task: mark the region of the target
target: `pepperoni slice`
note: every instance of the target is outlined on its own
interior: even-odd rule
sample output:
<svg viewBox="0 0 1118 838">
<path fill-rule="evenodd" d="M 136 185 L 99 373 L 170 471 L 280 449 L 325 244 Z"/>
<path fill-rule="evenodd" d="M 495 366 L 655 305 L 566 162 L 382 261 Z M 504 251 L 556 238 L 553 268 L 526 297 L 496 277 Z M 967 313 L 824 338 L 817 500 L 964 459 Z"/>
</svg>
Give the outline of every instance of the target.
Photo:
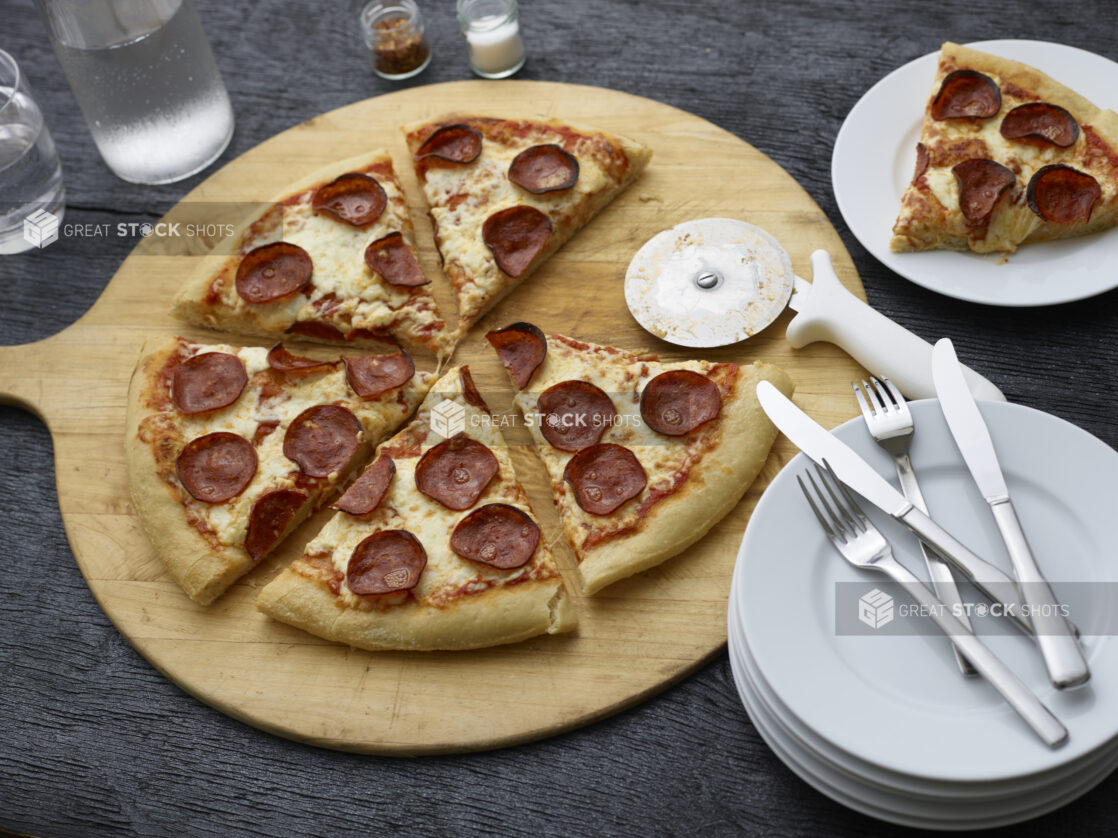
<svg viewBox="0 0 1118 838">
<path fill-rule="evenodd" d="M 314 209 L 328 213 L 337 219 L 351 226 L 361 228 L 374 223 L 383 213 L 387 206 L 387 196 L 381 184 L 375 179 L 367 175 L 358 173 L 348 173 L 321 187 L 315 192 L 312 202 Z"/>
<path fill-rule="evenodd" d="M 552 225 L 547 216 L 539 210 L 528 206 L 516 205 L 490 215 L 483 224 L 482 233 L 484 241 L 491 251 L 499 268 L 511 277 L 519 277 L 544 248 L 552 233 Z"/>
<path fill-rule="evenodd" d="M 297 356 L 290 353 L 280 341 L 270 349 L 267 355 L 267 362 L 270 368 L 281 373 L 299 375 L 304 375 L 326 371 L 333 368 L 336 362 L 323 361 L 305 356 Z"/>
<path fill-rule="evenodd" d="M 415 468 L 415 482 L 419 491 L 452 510 L 464 510 L 474 505 L 497 473 L 499 468 L 496 457 L 487 446 L 468 437 L 462 432 L 433 447 L 423 454 Z"/>
<path fill-rule="evenodd" d="M 308 500 L 308 496 L 302 492 L 294 490 L 276 490 L 266 494 L 257 500 L 252 509 L 245 539 L 245 549 L 254 560 L 258 561 L 274 548 L 290 525 L 292 520 Z"/>
<path fill-rule="evenodd" d="M 579 176 L 579 165 L 575 157 L 556 144 L 545 144 L 530 147 L 519 153 L 511 163 L 508 172 L 508 179 L 525 190 L 534 194 L 541 194 L 569 189 L 575 185 Z"/>
<path fill-rule="evenodd" d="M 916 149 L 917 153 L 915 171 L 912 179 L 912 183 L 918 180 L 925 172 L 929 163 L 929 155 L 926 146 L 922 143 L 918 143 Z"/>
<path fill-rule="evenodd" d="M 361 427 L 356 417 L 347 409 L 337 405 L 328 404 L 314 406 L 305 410 L 294 419 L 286 430 L 282 453 L 298 465 L 304 474 L 311 477 L 324 477 L 342 470 L 352 459 L 360 445 Z"/>
<path fill-rule="evenodd" d="M 239 397 L 247 383 L 248 377 L 244 364 L 237 356 L 227 353 L 212 352 L 194 356 L 176 367 L 172 380 L 172 401 L 181 413 L 191 415 L 215 411 L 233 404 Z"/>
<path fill-rule="evenodd" d="M 1067 148 L 1074 144 L 1079 134 L 1079 127 L 1074 117 L 1064 108 L 1049 103 L 1037 102 L 1018 106 L 1008 112 L 1001 123 L 1000 130 L 1002 136 L 1008 139 L 1026 139 L 1035 140 L 1062 148 Z"/>
<path fill-rule="evenodd" d="M 569 380 L 554 385 L 540 394 L 537 402 L 541 432 L 551 445 L 562 451 L 575 452 L 598 443 L 617 416 L 617 410 L 608 395 L 594 384 L 580 380 Z"/>
<path fill-rule="evenodd" d="M 179 481 L 193 497 L 205 503 L 216 504 L 225 502 L 237 496 L 248 486 L 257 470 L 257 455 L 251 443 L 236 434 L 225 432 L 215 432 L 193 439 L 183 449 L 177 459 L 176 468 Z"/>
<path fill-rule="evenodd" d="M 311 281 L 313 265 L 310 255 L 299 246 L 285 242 L 275 242 L 254 249 L 245 255 L 238 267 L 235 279 L 235 287 L 240 297 L 250 304 L 262 304 L 277 301 L 291 296 L 304 289 Z"/>
<path fill-rule="evenodd" d="M 683 436 L 718 416 L 722 405 L 722 398 L 718 386 L 706 376 L 690 370 L 672 370 L 654 377 L 643 390 L 640 401 L 640 412 L 645 422 L 656 432 L 670 436 Z"/>
<path fill-rule="evenodd" d="M 391 285 L 406 287 L 415 287 L 427 284 L 431 281 L 424 275 L 413 253 L 400 232 L 393 232 L 369 244 L 364 253 L 364 259 L 367 266 Z"/>
<path fill-rule="evenodd" d="M 1016 182 L 1016 175 L 1005 166 L 988 159 L 976 158 L 958 164 L 952 168 L 960 191 L 959 201 L 961 210 L 966 219 L 973 224 L 986 224 L 994 211 L 1006 193 Z"/>
<path fill-rule="evenodd" d="M 949 73 L 945 78 L 931 105 L 931 112 L 934 119 L 939 120 L 966 118 L 988 118 L 997 114 L 1001 107 L 1001 93 L 997 84 L 989 77 L 974 70 L 960 69 Z"/>
<path fill-rule="evenodd" d="M 372 399 L 402 385 L 411 379 L 415 371 L 413 361 L 403 349 L 391 355 L 365 356 L 353 358 L 342 355 L 342 360 L 345 365 L 347 381 L 355 393 L 364 400 Z"/>
<path fill-rule="evenodd" d="M 419 148 L 413 157 L 417 160 L 433 157 L 455 163 L 464 164 L 472 162 L 479 156 L 482 146 L 482 135 L 475 129 L 465 124 L 456 124 L 441 128 L 433 133 Z"/>
<path fill-rule="evenodd" d="M 1095 205 L 1101 199 L 1102 189 L 1094 177 L 1062 164 L 1042 166 L 1032 177 L 1027 189 L 1027 200 L 1031 209 L 1044 220 L 1056 224 L 1088 223 Z"/>
<path fill-rule="evenodd" d="M 485 336 L 496 351 L 501 362 L 506 369 L 518 389 L 524 389 L 545 358 L 547 350 L 547 341 L 543 332 L 532 323 L 518 322 L 499 330 L 491 331 Z"/>
<path fill-rule="evenodd" d="M 371 535 L 358 544 L 350 558 L 347 566 L 346 583 L 352 593 L 363 596 L 384 595 L 410 590 L 416 586 L 427 563 L 427 554 L 418 539 L 408 531 L 399 529 L 382 531 Z"/>
<path fill-rule="evenodd" d="M 540 528 L 523 510 L 506 504 L 489 504 L 479 508 L 463 518 L 453 530 L 450 540 L 451 549 L 463 558 L 503 570 L 511 570 L 524 566 L 535 553 L 540 537 Z"/>
<path fill-rule="evenodd" d="M 564 478 L 573 488 L 576 500 L 581 508 L 594 515 L 608 515 L 642 492 L 647 484 L 647 474 L 633 453 L 624 446 L 608 443 L 591 446 L 581 451 L 571 458 L 564 471 Z"/>
<path fill-rule="evenodd" d="M 331 507 L 356 516 L 368 515 L 378 507 L 387 491 L 394 477 L 396 469 L 393 459 L 388 454 L 381 454 Z"/>
<path fill-rule="evenodd" d="M 471 405 L 488 413 L 490 409 L 477 389 L 469 369 L 468 365 L 463 365 L 460 369 L 460 382 L 464 398 Z"/>
</svg>

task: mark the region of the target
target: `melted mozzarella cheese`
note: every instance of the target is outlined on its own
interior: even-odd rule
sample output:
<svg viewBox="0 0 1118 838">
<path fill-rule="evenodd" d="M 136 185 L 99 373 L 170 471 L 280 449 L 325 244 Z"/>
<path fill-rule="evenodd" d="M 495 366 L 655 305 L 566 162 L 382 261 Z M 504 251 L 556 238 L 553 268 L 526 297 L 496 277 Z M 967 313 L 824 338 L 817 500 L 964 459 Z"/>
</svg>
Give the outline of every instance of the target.
<svg viewBox="0 0 1118 838">
<path fill-rule="evenodd" d="M 361 439 L 375 444 L 407 417 L 432 380 L 430 373 L 417 372 L 409 386 L 409 398 L 403 407 L 397 400 L 398 391 L 394 390 L 377 399 L 366 401 L 359 398 L 350 390 L 343 368 L 334 368 L 328 372 L 306 376 L 280 397 L 261 402 L 259 389 L 247 384 L 238 400 L 225 409 L 209 414 L 180 417 L 183 437 L 186 441 L 214 432 L 230 432 L 252 442 L 262 423 L 279 423 L 256 447 L 257 468 L 252 480 L 241 494 L 227 502 L 213 505 L 198 503 L 219 540 L 228 545 L 243 544 L 252 507 L 259 498 L 271 491 L 295 488 L 299 467 L 282 452 L 285 430 L 298 415 L 310 407 L 321 404 L 340 404 L 353 412 L 362 426 Z M 267 349 L 218 346 L 198 347 L 194 354 L 218 351 L 236 355 L 243 361 L 250 376 L 267 368 Z M 310 504 L 330 492 L 344 475 L 335 474 L 324 480 L 317 490 L 308 492 Z"/>
</svg>

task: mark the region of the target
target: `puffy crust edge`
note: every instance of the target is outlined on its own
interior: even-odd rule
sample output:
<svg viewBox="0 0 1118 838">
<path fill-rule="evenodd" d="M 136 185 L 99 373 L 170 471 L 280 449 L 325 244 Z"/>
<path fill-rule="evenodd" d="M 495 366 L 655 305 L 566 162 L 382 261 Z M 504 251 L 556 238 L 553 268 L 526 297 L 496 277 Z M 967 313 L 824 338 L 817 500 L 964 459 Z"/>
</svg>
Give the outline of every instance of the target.
<svg viewBox="0 0 1118 838">
<path fill-rule="evenodd" d="M 129 481 L 133 505 L 155 551 L 173 578 L 193 601 L 207 606 L 227 589 L 234 581 L 255 565 L 246 550 L 226 546 L 215 551 L 186 520 L 185 510 L 158 475 L 152 447 L 138 438 L 139 427 L 144 418 L 156 412 L 144 408 L 142 403 L 151 384 L 151 374 L 162 366 L 175 348 L 178 339 L 167 336 L 149 338 L 144 346 L 130 382 L 127 405 L 125 447 Z"/>
<path fill-rule="evenodd" d="M 732 510 L 745 494 L 764 464 L 778 432 L 760 406 L 755 393 L 757 382 L 768 380 L 790 397 L 795 386 L 788 374 L 778 367 L 762 361 L 739 369 L 732 398 L 724 405 L 720 421 L 722 438 L 716 447 L 703 456 L 681 493 L 655 507 L 647 519 L 632 533 L 614 537 L 586 551 L 579 566 L 585 593 L 591 595 L 614 582 L 658 565 L 695 543 Z"/>
<path fill-rule="evenodd" d="M 512 588 L 497 588 L 473 595 L 445 608 L 422 607 L 413 601 L 381 611 L 367 611 L 339 606 L 335 596 L 323 582 L 301 575 L 289 566 L 262 589 L 255 602 L 258 609 L 275 619 L 327 639 L 370 651 L 391 650 L 424 651 L 472 649 L 518 642 L 544 633 L 553 634 L 570 631 L 578 625 L 575 610 L 561 578 L 523 584 Z"/>
</svg>

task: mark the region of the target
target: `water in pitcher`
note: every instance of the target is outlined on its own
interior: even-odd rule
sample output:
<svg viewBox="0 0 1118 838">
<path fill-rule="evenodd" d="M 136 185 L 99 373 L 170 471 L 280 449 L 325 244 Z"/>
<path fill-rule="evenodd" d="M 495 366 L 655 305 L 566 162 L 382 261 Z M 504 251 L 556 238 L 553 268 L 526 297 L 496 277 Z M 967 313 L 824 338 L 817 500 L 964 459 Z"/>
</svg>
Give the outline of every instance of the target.
<svg viewBox="0 0 1118 838">
<path fill-rule="evenodd" d="M 41 0 L 50 19 L 55 51 L 77 99 L 103 159 L 119 177 L 132 182 L 154 184 L 176 181 L 203 169 L 219 156 L 233 135 L 232 107 L 192 0 Z"/>
<path fill-rule="evenodd" d="M 24 231 L 25 218 L 42 209 L 60 219 L 63 213 L 64 193 L 61 168 L 50 133 L 44 125 L 42 115 L 34 101 L 25 93 L 15 88 L 0 86 L 0 207 L 0 254 L 20 253 L 34 246 L 26 237 Z"/>
</svg>

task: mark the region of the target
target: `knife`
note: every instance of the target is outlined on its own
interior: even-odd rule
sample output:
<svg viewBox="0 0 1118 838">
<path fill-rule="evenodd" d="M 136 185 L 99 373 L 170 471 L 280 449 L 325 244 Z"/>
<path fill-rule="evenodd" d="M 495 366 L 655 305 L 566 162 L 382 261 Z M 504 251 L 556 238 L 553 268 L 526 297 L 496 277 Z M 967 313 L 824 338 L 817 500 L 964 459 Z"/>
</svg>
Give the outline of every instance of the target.
<svg viewBox="0 0 1118 838">
<path fill-rule="evenodd" d="M 834 473 L 843 483 L 914 532 L 956 568 L 993 602 L 1002 604 L 1006 614 L 1031 633 L 1034 629 L 1026 617 L 1016 582 L 995 566 L 980 558 L 911 503 L 849 447 L 813 420 L 769 382 L 763 381 L 757 385 L 756 392 L 763 409 L 773 423 L 812 460 L 821 465 L 825 459 Z"/>
<path fill-rule="evenodd" d="M 838 346 L 874 375 L 890 378 L 908 399 L 932 398 L 936 395 L 930 374 L 932 345 L 871 307 L 845 289 L 834 270 L 829 255 L 824 249 L 811 253 L 812 282 L 795 275 L 788 306 L 798 313 L 787 325 L 786 338 L 792 347 L 798 349 L 817 341 L 829 342 Z M 968 368 L 965 373 L 969 386 L 977 398 L 1004 402 L 1006 398 L 992 382 Z"/>
<path fill-rule="evenodd" d="M 1085 684 L 1091 675 L 1078 643 L 1069 630 L 1059 602 L 1036 562 L 1016 513 L 985 422 L 963 376 L 952 342 L 946 337 L 936 343 L 932 355 L 932 374 L 943 415 L 961 454 L 980 491 L 990 508 L 1009 555 L 1035 630 L 1037 641 L 1051 682 L 1059 689 Z"/>
</svg>

